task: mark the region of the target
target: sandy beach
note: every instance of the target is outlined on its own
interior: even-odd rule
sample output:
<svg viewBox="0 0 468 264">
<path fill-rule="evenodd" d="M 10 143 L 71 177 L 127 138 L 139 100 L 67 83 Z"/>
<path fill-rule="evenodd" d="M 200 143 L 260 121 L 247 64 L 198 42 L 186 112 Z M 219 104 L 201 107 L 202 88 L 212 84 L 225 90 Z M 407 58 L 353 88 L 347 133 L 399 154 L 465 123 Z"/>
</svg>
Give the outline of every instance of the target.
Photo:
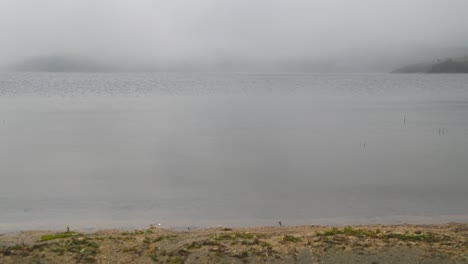
<svg viewBox="0 0 468 264">
<path fill-rule="evenodd" d="M 175 263 L 370 263 L 374 264 L 397 263 L 468 263 L 468 224 L 451 223 L 440 225 L 369 225 L 333 227 L 325 226 L 265 227 L 235 228 L 224 227 L 178 231 L 151 226 L 147 229 L 133 230 L 103 230 L 91 233 L 72 230 L 66 231 L 25 231 L 0 235 L 0 263 Z"/>
</svg>

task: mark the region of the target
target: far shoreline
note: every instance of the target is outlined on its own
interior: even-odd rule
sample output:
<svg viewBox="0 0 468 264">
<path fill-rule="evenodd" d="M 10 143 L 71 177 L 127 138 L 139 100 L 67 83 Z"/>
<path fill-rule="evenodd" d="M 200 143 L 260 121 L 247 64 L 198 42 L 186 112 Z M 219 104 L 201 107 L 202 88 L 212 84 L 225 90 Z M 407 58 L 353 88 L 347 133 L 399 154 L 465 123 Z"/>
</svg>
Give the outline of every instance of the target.
<svg viewBox="0 0 468 264">
<path fill-rule="evenodd" d="M 25 223 L 19 222 L 2 222 L 0 229 L 0 235 L 5 234 L 13 234 L 25 231 L 62 231 L 68 227 L 81 232 L 93 232 L 105 229 L 131 230 L 148 228 L 151 225 L 170 230 L 184 230 L 189 227 L 193 229 L 205 229 L 221 227 L 242 228 L 252 228 L 272 226 L 273 227 L 278 226 L 278 221 L 282 221 L 283 225 L 288 227 L 301 226 L 332 226 L 341 227 L 345 226 L 396 225 L 435 225 L 455 223 L 468 224 L 468 215 L 460 214 L 458 215 L 420 216 L 412 215 L 401 215 L 385 216 L 363 217 L 342 217 L 299 219 L 291 218 L 265 219 L 261 220 L 253 219 L 232 219 L 228 220 L 224 219 L 215 220 L 203 219 L 184 220 L 178 219 L 167 219 L 161 218 L 147 219 L 143 218 L 139 219 L 101 219 L 97 218 L 68 220 L 70 219 L 47 219 Z"/>
</svg>

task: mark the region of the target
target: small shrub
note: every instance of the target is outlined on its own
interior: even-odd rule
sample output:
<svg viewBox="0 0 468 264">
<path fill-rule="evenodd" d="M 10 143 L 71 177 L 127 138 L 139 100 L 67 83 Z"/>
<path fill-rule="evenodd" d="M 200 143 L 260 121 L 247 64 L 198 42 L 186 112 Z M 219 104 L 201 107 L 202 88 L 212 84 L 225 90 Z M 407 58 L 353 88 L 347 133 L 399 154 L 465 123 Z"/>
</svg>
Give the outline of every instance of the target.
<svg viewBox="0 0 468 264">
<path fill-rule="evenodd" d="M 322 236 L 331 236 L 343 233 L 338 229 L 339 228 L 334 227 L 321 233 L 317 233 L 317 235 Z"/>
<path fill-rule="evenodd" d="M 407 233 L 402 234 L 396 233 L 391 233 L 386 235 L 387 238 L 393 238 L 398 239 L 402 241 L 418 241 L 433 242 L 437 242 L 438 240 L 434 235 L 426 233 L 415 234 Z"/>
<path fill-rule="evenodd" d="M 202 245 L 194 241 L 195 242 L 193 242 L 187 246 L 187 248 L 188 250 L 201 248 L 202 246 Z"/>
<path fill-rule="evenodd" d="M 317 233 L 318 236 L 328 236 L 343 235 L 359 237 L 367 237 L 376 238 L 380 232 L 380 230 L 375 231 L 364 229 L 354 229 L 349 226 L 345 226 L 342 230 L 338 228 L 334 227 L 330 229 L 320 233 Z"/>
<path fill-rule="evenodd" d="M 207 241 L 203 241 L 202 244 L 204 246 L 216 246 L 220 245 L 218 242 L 210 240 L 205 240 Z"/>
<path fill-rule="evenodd" d="M 184 262 L 182 258 L 178 256 L 171 258 L 170 263 L 171 264 L 182 264 Z"/>
<path fill-rule="evenodd" d="M 270 246 L 272 245 L 267 242 L 262 241 L 260 244 L 261 247 L 272 247 Z"/>
<path fill-rule="evenodd" d="M 244 239 L 253 239 L 255 236 L 253 234 L 246 232 L 238 232 L 236 233 L 225 233 L 219 234 L 214 237 L 215 240 L 227 240 Z"/>
<path fill-rule="evenodd" d="M 158 262 L 158 256 L 156 254 L 152 254 L 151 256 L 150 254 L 150 259 L 154 262 Z"/>
<path fill-rule="evenodd" d="M 295 243 L 303 241 L 302 240 L 301 238 L 289 235 L 286 235 L 282 237 L 282 241 L 285 242 L 291 242 Z"/>
</svg>

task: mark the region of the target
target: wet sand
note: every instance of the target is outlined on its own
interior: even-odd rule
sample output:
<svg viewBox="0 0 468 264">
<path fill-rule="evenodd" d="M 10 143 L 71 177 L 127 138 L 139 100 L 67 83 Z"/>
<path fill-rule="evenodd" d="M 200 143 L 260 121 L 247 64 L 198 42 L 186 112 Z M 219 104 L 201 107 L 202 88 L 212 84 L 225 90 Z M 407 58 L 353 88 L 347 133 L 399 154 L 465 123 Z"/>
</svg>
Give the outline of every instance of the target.
<svg viewBox="0 0 468 264">
<path fill-rule="evenodd" d="M 24 231 L 17 233 L 0 235 L 0 263 L 179 263 L 370 263 L 374 264 L 399 263 L 468 263 L 468 224 L 458 224 L 452 223 L 440 225 L 365 225 L 345 227 L 313 226 L 230 228 L 214 228 L 179 231 L 154 227 L 138 230 L 104 230 L 91 233 L 74 231 Z"/>
</svg>

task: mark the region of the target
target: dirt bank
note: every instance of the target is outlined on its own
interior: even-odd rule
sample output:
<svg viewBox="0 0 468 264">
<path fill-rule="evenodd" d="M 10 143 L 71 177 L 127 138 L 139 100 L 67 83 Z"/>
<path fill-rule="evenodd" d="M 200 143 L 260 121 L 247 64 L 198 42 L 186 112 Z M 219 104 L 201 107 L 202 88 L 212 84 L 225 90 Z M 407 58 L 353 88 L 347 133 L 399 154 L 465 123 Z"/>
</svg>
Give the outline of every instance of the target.
<svg viewBox="0 0 468 264">
<path fill-rule="evenodd" d="M 468 224 L 447 224 L 445 225 L 373 225 L 331 228 L 324 226 L 227 228 L 215 228 L 184 231 L 177 231 L 151 227 L 147 229 L 131 231 L 117 230 L 104 230 L 92 233 L 68 232 L 29 231 L 12 234 L 0 235 L 0 263 L 169 263 L 173 264 L 182 263 L 370 263 L 374 264 L 399 263 L 468 263 Z"/>
</svg>

